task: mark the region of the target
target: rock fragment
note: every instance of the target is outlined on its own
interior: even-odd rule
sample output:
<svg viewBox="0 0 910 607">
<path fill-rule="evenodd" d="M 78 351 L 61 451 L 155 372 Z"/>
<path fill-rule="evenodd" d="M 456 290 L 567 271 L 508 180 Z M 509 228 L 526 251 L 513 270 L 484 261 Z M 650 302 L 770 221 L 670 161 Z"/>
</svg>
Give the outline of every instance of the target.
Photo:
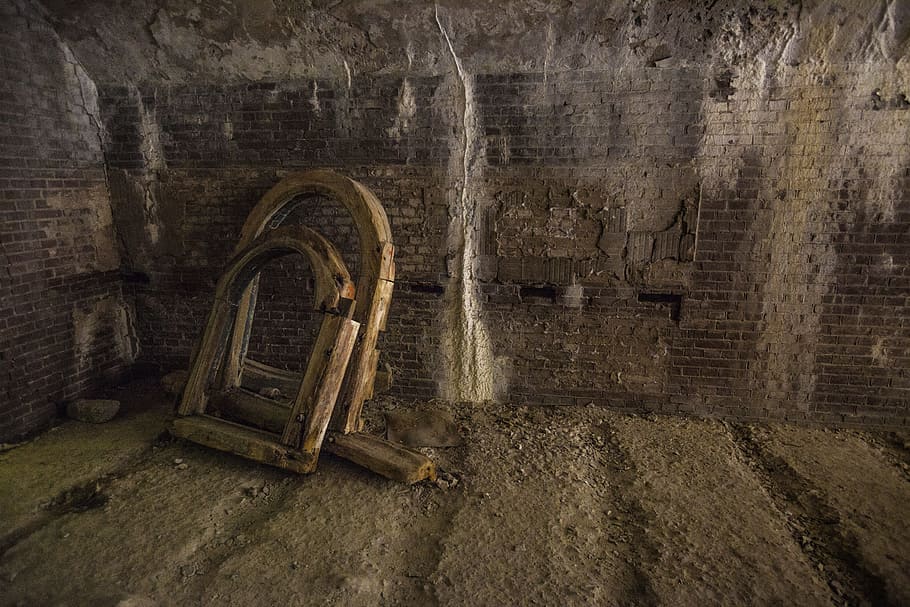
<svg viewBox="0 0 910 607">
<path fill-rule="evenodd" d="M 79 421 L 98 424 L 107 422 L 115 417 L 119 410 L 120 406 L 120 401 L 111 399 L 79 399 L 72 402 L 67 405 L 67 415 L 71 418 Z"/>
<path fill-rule="evenodd" d="M 160 382 L 166 393 L 172 396 L 177 396 L 181 394 L 188 378 L 188 372 L 185 370 L 176 370 L 165 375 L 161 378 Z"/>
</svg>

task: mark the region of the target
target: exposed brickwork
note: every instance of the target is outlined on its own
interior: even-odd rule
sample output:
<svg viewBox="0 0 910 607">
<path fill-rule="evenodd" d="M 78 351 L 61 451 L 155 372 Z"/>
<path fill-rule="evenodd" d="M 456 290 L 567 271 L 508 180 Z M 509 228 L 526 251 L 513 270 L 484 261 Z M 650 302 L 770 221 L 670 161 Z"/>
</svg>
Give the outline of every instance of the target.
<svg viewBox="0 0 910 607">
<path fill-rule="evenodd" d="M 85 394 L 124 369 L 132 348 L 118 270 L 119 259 L 114 238 L 98 130 L 91 115 L 91 84 L 71 61 L 55 35 L 35 14 L 25 14 L 5 2 L 0 11 L 0 73 L 5 84 L 0 95 L 0 350 L 0 441 L 11 440 L 49 424 L 60 401 Z"/>
<path fill-rule="evenodd" d="M 473 89 L 483 137 L 478 260 L 479 294 L 493 336 L 499 395 L 517 402 L 552 404 L 593 402 L 734 417 L 881 426 L 907 423 L 908 381 L 908 150 L 910 114 L 888 87 L 886 73 L 846 64 L 833 70 L 839 77 L 822 82 L 799 68 L 765 81 L 707 76 L 699 70 L 644 68 L 635 71 L 477 76 Z M 450 142 L 458 120 L 450 78 L 355 78 L 352 87 L 330 80 L 289 85 L 178 86 L 138 90 L 110 87 L 101 93 L 116 206 L 150 176 L 158 207 L 159 242 L 132 243 L 134 268 L 150 274 L 150 283 L 136 288 L 144 357 L 167 366 L 185 364 L 211 301 L 212 282 L 229 257 L 247 212 L 284 171 L 312 167 L 336 167 L 373 188 L 388 210 L 397 248 L 398 282 L 387 332 L 382 339 L 383 362 L 395 368 L 398 393 L 423 398 L 438 394 L 440 323 L 445 291 Z M 266 275 L 253 347 L 272 362 L 294 366 L 308 346 L 313 320 L 293 299 L 308 279 L 277 286 L 276 277 L 294 274 L 290 260 Z M 332 233 L 334 214 L 300 213 L 304 221 Z M 161 157 L 150 171 L 150 132 Z"/>
</svg>

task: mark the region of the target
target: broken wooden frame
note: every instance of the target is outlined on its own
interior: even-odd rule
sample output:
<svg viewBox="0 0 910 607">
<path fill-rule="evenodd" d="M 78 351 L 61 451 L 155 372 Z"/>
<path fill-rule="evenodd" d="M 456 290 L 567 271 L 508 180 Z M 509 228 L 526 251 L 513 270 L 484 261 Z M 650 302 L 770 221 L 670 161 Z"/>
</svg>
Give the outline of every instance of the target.
<svg viewBox="0 0 910 607">
<path fill-rule="evenodd" d="M 354 309 L 354 286 L 338 251 L 321 235 L 303 225 L 276 229 L 254 241 L 234 257 L 217 283 L 215 301 L 200 343 L 197 348 L 178 410 L 179 419 L 175 422 L 175 434 L 212 447 L 233 452 L 261 461 L 300 472 L 311 472 L 315 467 L 360 325 L 349 317 Z M 315 306 L 324 316 L 313 351 L 292 405 L 286 410 L 279 443 L 247 428 L 230 424 L 218 425 L 217 420 L 204 416 L 213 397 L 212 385 L 223 386 L 223 361 L 238 320 L 238 305 L 252 282 L 265 264 L 276 258 L 293 253 L 306 255 L 315 276 Z M 223 409 L 225 401 L 243 399 L 243 390 L 237 386 L 214 393 Z"/>
<path fill-rule="evenodd" d="M 243 227 L 238 250 L 242 249 L 269 229 L 276 229 L 297 206 L 314 197 L 325 196 L 339 201 L 353 218 L 360 242 L 360 260 L 357 291 L 362 303 L 355 311 L 353 318 L 362 325 L 343 384 L 338 411 L 332 422 L 333 429 L 345 433 L 357 432 L 362 428 L 361 413 L 364 401 L 372 397 L 379 352 L 375 349 L 379 333 L 384 330 L 394 282 L 394 251 L 388 219 L 380 202 L 366 187 L 351 179 L 328 170 L 314 170 L 288 175 L 266 193 L 249 215 Z M 277 383 L 294 379 L 292 374 L 246 358 L 255 307 L 258 280 L 254 279 L 247 287 L 239 303 L 237 313 L 244 322 L 235 325 L 226 359 L 223 388 L 227 389 L 263 379 L 272 379 Z"/>
<path fill-rule="evenodd" d="M 325 449 L 392 479 L 410 483 L 428 478 L 435 479 L 435 464 L 422 454 L 390 441 L 360 433 L 363 401 L 372 396 L 379 354 L 375 347 L 379 332 L 384 330 L 394 279 L 393 249 L 387 218 L 376 197 L 360 184 L 329 171 L 312 171 L 286 177 L 261 200 L 246 222 L 238 252 L 219 281 L 214 306 L 193 363 L 173 427 L 177 435 L 211 447 L 239 454 L 254 460 L 305 473 L 314 470 L 328 425 L 333 428 Z M 326 313 L 307 367 L 302 376 L 246 358 L 260 269 L 271 259 L 294 252 L 306 255 L 316 276 L 316 308 Z M 355 307 L 353 284 L 337 250 L 321 235 L 305 227 L 278 227 L 303 198 L 327 194 L 341 201 L 353 216 L 360 237 L 361 261 L 358 293 L 367 293 L 368 306 Z M 289 407 L 255 393 L 263 388 L 297 396 Z M 256 426 L 257 430 L 221 418 L 225 417 Z M 363 329 L 360 341 L 356 341 L 358 327 Z M 341 390 L 341 407 L 334 407 Z M 207 409 L 221 417 L 206 415 Z"/>
</svg>

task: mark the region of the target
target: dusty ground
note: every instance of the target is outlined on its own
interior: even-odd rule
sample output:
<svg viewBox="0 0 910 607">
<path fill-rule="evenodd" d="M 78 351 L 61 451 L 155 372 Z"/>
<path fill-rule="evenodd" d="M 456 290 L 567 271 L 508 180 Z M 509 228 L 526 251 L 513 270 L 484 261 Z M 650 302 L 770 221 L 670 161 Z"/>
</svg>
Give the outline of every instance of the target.
<svg viewBox="0 0 910 607">
<path fill-rule="evenodd" d="M 118 419 L 98 427 L 69 422 L 27 444 L 0 454 L 0 605 L 674 605 L 741 604 L 770 605 L 910 604 L 910 453 L 906 437 L 626 415 L 595 408 L 512 408 L 501 406 L 453 411 L 467 439 L 462 447 L 429 451 L 459 482 L 450 489 L 428 484 L 407 487 L 378 478 L 348 463 L 325 456 L 316 475 L 299 477 L 162 436 L 170 404 L 155 384 L 138 383 L 117 392 L 127 408 Z"/>
</svg>

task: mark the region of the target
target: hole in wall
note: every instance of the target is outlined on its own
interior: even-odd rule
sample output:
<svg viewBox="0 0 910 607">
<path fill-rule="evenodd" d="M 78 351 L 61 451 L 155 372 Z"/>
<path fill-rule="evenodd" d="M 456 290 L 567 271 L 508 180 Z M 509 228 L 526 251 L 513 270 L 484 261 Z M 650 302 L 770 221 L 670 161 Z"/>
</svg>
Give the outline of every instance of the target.
<svg viewBox="0 0 910 607">
<path fill-rule="evenodd" d="M 437 295 L 443 295 L 445 290 L 445 286 L 431 283 L 396 283 L 396 287 L 400 285 L 407 291 L 415 293 L 421 293 Z"/>
<path fill-rule="evenodd" d="M 555 287 L 537 286 L 522 286 L 519 290 L 519 297 L 522 299 L 531 298 L 555 300 L 559 294 Z"/>
<path fill-rule="evenodd" d="M 639 292 L 637 296 L 637 301 L 641 303 L 645 303 L 663 305 L 669 307 L 669 317 L 675 321 L 679 321 L 683 295 L 676 293 L 646 292 Z"/>
<path fill-rule="evenodd" d="M 126 269 L 120 269 L 119 274 L 120 277 L 123 282 L 129 284 L 150 284 L 151 280 L 148 274 L 144 272 Z"/>
</svg>

